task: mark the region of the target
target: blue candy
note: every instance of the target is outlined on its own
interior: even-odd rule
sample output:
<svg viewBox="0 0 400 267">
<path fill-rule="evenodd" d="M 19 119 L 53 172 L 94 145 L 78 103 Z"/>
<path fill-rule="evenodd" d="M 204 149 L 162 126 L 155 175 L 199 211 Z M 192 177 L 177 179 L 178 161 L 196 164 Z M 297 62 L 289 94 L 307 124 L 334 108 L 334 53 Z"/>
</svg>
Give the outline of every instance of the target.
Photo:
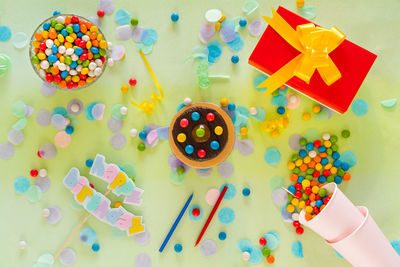
<svg viewBox="0 0 400 267">
<path fill-rule="evenodd" d="M 55 63 L 58 59 L 56 55 L 52 54 L 51 53 L 48 57 L 48 61 L 51 63 Z"/>
<path fill-rule="evenodd" d="M 73 24 L 72 28 L 73 26 L 73 30 L 76 34 L 77 33 L 80 31 L 80 25 L 78 24 Z"/>
<path fill-rule="evenodd" d="M 174 249 L 174 250 L 176 253 L 180 253 L 181 252 L 183 248 L 181 244 L 177 243 L 179 244 L 175 244 Z"/>
<path fill-rule="evenodd" d="M 92 249 L 94 252 L 98 252 L 100 248 L 99 244 L 95 243 L 92 245 Z"/>
<path fill-rule="evenodd" d="M 340 158 L 340 154 L 337 152 L 333 152 L 332 154 L 332 158 L 336 160 Z"/>
<path fill-rule="evenodd" d="M 187 145 L 185 148 L 185 152 L 188 154 L 192 154 L 194 151 L 194 149 L 192 145 Z"/>
<path fill-rule="evenodd" d="M 247 24 L 247 20 L 245 19 L 241 19 L 239 20 L 239 24 L 241 27 L 245 27 Z"/>
<path fill-rule="evenodd" d="M 339 160 L 335 160 L 333 164 L 335 167 L 339 168 L 342 164 L 343 163 Z"/>
<path fill-rule="evenodd" d="M 43 25 L 43 30 L 49 31 L 48 30 L 50 29 L 51 25 L 49 22 L 45 22 Z"/>
<path fill-rule="evenodd" d="M 228 106 L 227 105 L 229 111 L 232 111 L 236 109 L 236 105 L 233 103 L 229 103 Z"/>
<path fill-rule="evenodd" d="M 326 147 L 324 146 L 320 146 L 318 149 L 319 152 L 321 153 L 326 151 Z"/>
<path fill-rule="evenodd" d="M 281 106 L 277 108 L 277 113 L 281 115 L 283 115 L 285 112 L 285 108 Z"/>
<path fill-rule="evenodd" d="M 72 61 L 70 65 L 71 68 L 76 68 L 78 64 L 77 65 L 77 61 Z"/>
<path fill-rule="evenodd" d="M 326 177 L 322 175 L 318 177 L 318 181 L 321 183 L 325 183 L 327 179 L 326 178 Z"/>
<path fill-rule="evenodd" d="M 200 118 L 200 114 L 197 112 L 193 112 L 191 115 L 192 120 L 194 121 L 198 121 Z"/>
<path fill-rule="evenodd" d="M 221 241 L 225 240 L 227 236 L 225 232 L 220 232 L 218 236 Z"/>
<path fill-rule="evenodd" d="M 87 159 L 85 163 L 86 166 L 90 168 L 90 166 L 91 168 L 93 164 L 93 160 L 91 159 Z"/>
<path fill-rule="evenodd" d="M 297 180 L 298 183 L 301 183 L 305 178 L 303 176 L 299 176 Z"/>
<path fill-rule="evenodd" d="M 98 54 L 99 53 L 99 49 L 96 47 L 91 47 L 91 49 L 90 49 L 93 54 Z"/>
<path fill-rule="evenodd" d="M 303 158 L 307 156 L 307 154 L 306 150 L 302 149 L 299 151 L 299 156 Z"/>
<path fill-rule="evenodd" d="M 328 158 L 322 158 L 320 163 L 323 165 L 329 164 L 327 163 L 329 162 Z"/>
<path fill-rule="evenodd" d="M 319 208 L 323 205 L 323 201 L 321 200 L 317 200 L 316 202 L 316 206 Z"/>
<path fill-rule="evenodd" d="M 288 187 L 288 191 L 292 193 L 293 195 L 296 191 L 296 190 L 294 186 L 292 185 Z"/>
<path fill-rule="evenodd" d="M 310 151 L 313 150 L 314 146 L 313 143 L 307 143 L 306 145 L 306 149 Z"/>
<path fill-rule="evenodd" d="M 349 164 L 345 163 L 347 162 L 342 162 L 342 164 L 341 168 L 345 171 L 346 171 L 350 168 Z"/>
<path fill-rule="evenodd" d="M 82 32 L 78 32 L 80 33 L 77 33 L 77 37 L 80 38 L 84 35 Z"/>
<path fill-rule="evenodd" d="M 218 150 L 220 146 L 219 142 L 217 141 L 213 141 L 210 143 L 210 147 L 214 150 Z"/>
<path fill-rule="evenodd" d="M 69 74 L 68 71 L 62 71 L 61 74 L 61 78 L 65 79 L 68 75 Z"/>
<path fill-rule="evenodd" d="M 69 35 L 65 28 L 61 30 L 61 34 L 65 37 Z"/>
<path fill-rule="evenodd" d="M 242 191 L 243 196 L 247 197 L 248 196 L 249 196 L 251 192 L 249 188 L 244 188 Z"/>
<path fill-rule="evenodd" d="M 147 136 L 147 132 L 145 131 L 141 131 L 139 134 L 139 138 L 143 140 L 145 140 Z"/>
<path fill-rule="evenodd" d="M 57 45 L 53 45 L 51 49 L 52 53 L 54 54 L 58 53 L 58 49 Z"/>
<path fill-rule="evenodd" d="M 237 55 L 233 55 L 231 58 L 231 62 L 234 64 L 237 64 L 239 61 L 239 57 Z"/>
<path fill-rule="evenodd" d="M 179 15 L 176 13 L 172 13 L 171 16 L 171 21 L 176 22 L 179 20 Z"/>
<path fill-rule="evenodd" d="M 342 178 L 340 176 L 336 176 L 334 179 L 334 182 L 337 184 L 341 184 L 342 182 Z"/>
<path fill-rule="evenodd" d="M 57 10 L 56 9 L 53 13 L 53 17 L 54 16 L 61 14 L 61 12 Z"/>
<path fill-rule="evenodd" d="M 84 50 L 80 47 L 76 47 L 74 51 L 77 56 L 78 54 L 78 56 L 82 55 L 83 51 Z"/>
<path fill-rule="evenodd" d="M 65 132 L 68 134 L 72 134 L 74 132 L 74 128 L 71 126 L 69 125 L 65 128 Z"/>
</svg>

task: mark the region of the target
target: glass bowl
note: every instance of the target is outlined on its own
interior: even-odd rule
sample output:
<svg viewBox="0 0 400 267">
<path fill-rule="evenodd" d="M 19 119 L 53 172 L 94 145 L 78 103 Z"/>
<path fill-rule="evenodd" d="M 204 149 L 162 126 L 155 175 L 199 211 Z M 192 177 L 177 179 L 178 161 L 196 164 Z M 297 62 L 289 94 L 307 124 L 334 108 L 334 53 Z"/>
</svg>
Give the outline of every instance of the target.
<svg viewBox="0 0 400 267">
<path fill-rule="evenodd" d="M 79 18 L 80 21 L 90 22 L 95 26 L 92 22 L 86 18 L 78 15 L 72 14 L 59 14 L 54 16 L 53 16 L 46 19 L 37 27 L 32 35 L 30 42 L 29 49 L 29 55 L 31 64 L 34 70 L 41 79 L 45 82 L 57 88 L 57 89 L 69 91 L 72 90 L 77 90 L 82 89 L 91 85 L 95 83 L 102 75 L 105 71 L 107 65 L 107 61 L 110 53 L 110 49 L 107 44 L 106 52 L 102 66 L 99 66 L 102 70 L 100 74 L 93 77 L 93 81 L 84 85 L 79 85 L 70 89 L 66 88 L 61 88 L 58 83 L 54 82 L 54 81 L 50 83 L 46 80 L 45 76 L 43 77 L 40 72 L 39 64 L 41 63 L 36 64 L 32 61 L 32 57 L 36 55 L 35 51 L 34 42 L 36 41 L 35 34 L 40 33 L 43 29 L 43 25 L 47 22 L 51 23 L 52 19 L 56 20 L 59 17 L 75 16 Z M 102 40 L 107 41 L 104 35 L 98 26 L 98 34 L 102 34 Z M 46 74 L 52 72 L 49 72 L 52 65 L 50 62 L 51 66 L 47 69 Z M 47 55 L 45 59 L 47 61 Z M 75 74 L 79 76 L 79 73 Z M 68 24 L 71 26 L 73 24 Z"/>
</svg>

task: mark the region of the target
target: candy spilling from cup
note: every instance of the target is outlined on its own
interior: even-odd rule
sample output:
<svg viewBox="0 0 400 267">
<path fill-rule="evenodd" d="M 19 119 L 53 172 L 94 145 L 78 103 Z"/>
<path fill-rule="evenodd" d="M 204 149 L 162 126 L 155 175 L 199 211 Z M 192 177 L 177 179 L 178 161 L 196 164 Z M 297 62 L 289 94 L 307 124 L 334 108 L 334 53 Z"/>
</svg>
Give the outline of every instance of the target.
<svg viewBox="0 0 400 267">
<path fill-rule="evenodd" d="M 342 192 L 335 183 L 329 183 L 323 187 L 333 196 L 322 211 L 312 219 L 307 221 L 305 217 L 305 211 L 300 211 L 300 222 L 325 239 L 328 244 L 329 244 L 348 261 L 353 265 L 357 267 L 369 267 L 380 266 L 391 267 L 400 266 L 400 258 L 395 251 L 378 226 L 370 215 L 368 209 L 360 206 L 356 207 Z"/>
<path fill-rule="evenodd" d="M 51 84 L 57 88 L 70 90 L 83 88 L 95 82 L 105 70 L 110 46 L 99 28 L 88 20 L 80 16 L 65 14 L 60 14 L 47 19 L 40 24 L 32 36 L 29 49 L 32 66 L 42 80 Z"/>
</svg>

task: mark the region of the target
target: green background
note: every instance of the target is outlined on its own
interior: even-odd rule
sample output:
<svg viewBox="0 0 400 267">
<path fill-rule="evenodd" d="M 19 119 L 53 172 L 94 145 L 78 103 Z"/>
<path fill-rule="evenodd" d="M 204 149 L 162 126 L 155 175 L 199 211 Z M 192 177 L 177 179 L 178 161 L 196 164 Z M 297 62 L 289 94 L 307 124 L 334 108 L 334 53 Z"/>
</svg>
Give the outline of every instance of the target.
<svg viewBox="0 0 400 267">
<path fill-rule="evenodd" d="M 279 138 L 274 139 L 259 130 L 259 124 L 252 120 L 249 126 L 249 137 L 256 145 L 254 154 L 246 157 L 235 150 L 228 159 L 235 167 L 235 174 L 229 179 L 219 177 L 216 170 L 207 178 L 200 178 L 193 169 L 189 171 L 185 181 L 177 187 L 169 181 L 170 168 L 167 159 L 171 151 L 167 141 L 160 141 L 159 145 L 142 153 L 137 150 L 138 139 L 131 139 L 128 135 L 131 128 L 141 128 L 151 122 L 166 127 L 176 111 L 176 106 L 186 97 L 218 103 L 220 98 L 227 97 L 238 105 L 264 107 L 268 118 L 274 116 L 274 109 L 263 95 L 253 89 L 252 80 L 259 73 L 247 64 L 247 59 L 258 40 L 244 31 L 245 48 L 239 53 L 240 61 L 236 66 L 230 63 L 232 53 L 225 45 L 221 59 L 209 69 L 211 74 L 231 74 L 229 82 L 212 81 L 212 86 L 205 91 L 197 87 L 196 64 L 183 62 L 194 46 L 199 45 L 198 34 L 206 10 L 219 7 L 228 18 L 242 15 L 242 1 L 222 0 L 166 0 L 128 1 L 116 0 L 114 13 L 103 18 L 103 31 L 109 41 L 126 46 L 126 59 L 109 68 L 96 84 L 81 91 L 71 92 L 58 91 L 53 97 L 44 97 L 40 92 L 41 81 L 33 71 L 29 61 L 27 48 L 20 50 L 14 48 L 11 41 L 0 43 L 0 52 L 9 55 L 13 64 L 8 73 L 0 79 L 0 142 L 7 142 L 7 133 L 16 119 L 11 112 L 11 103 L 21 100 L 35 108 L 35 114 L 28 119 L 28 125 L 23 131 L 25 139 L 10 160 L 0 160 L 1 177 L 0 182 L 0 266 L 31 266 L 42 253 L 55 253 L 87 213 L 70 208 L 71 192 L 63 186 L 62 179 L 71 167 L 78 167 L 85 176 L 89 173 L 83 162 L 97 153 L 105 155 L 107 162 L 120 163 L 133 162 L 137 167 L 136 184 L 145 190 L 142 206 L 127 209 L 142 216 L 151 234 L 151 242 L 144 246 L 137 245 L 133 238 L 113 239 L 109 226 L 93 217 L 84 225 L 96 230 L 101 249 L 96 255 L 75 237 L 69 245 L 77 252 L 76 266 L 133 266 L 136 255 L 143 252 L 150 254 L 154 266 L 247 266 L 236 247 L 238 240 L 249 239 L 255 246 L 262 234 L 271 230 L 277 231 L 282 239 L 279 247 L 273 251 L 277 266 L 350 266 L 345 261 L 335 256 L 333 250 L 319 237 L 306 228 L 304 236 L 297 236 L 292 226 L 283 222 L 278 209 L 270 200 L 269 180 L 278 174 L 289 181 L 286 163 L 292 152 L 288 145 L 288 137 L 312 128 L 338 135 L 345 128 L 351 130 L 351 138 L 339 141 L 340 151 L 352 150 L 355 154 L 359 163 L 351 170 L 352 180 L 342 185 L 342 189 L 356 205 L 366 205 L 389 240 L 400 238 L 399 193 L 400 182 L 398 169 L 400 142 L 399 110 L 388 112 L 380 107 L 380 100 L 398 97 L 400 54 L 398 33 L 400 2 L 396 0 L 375 1 L 371 0 L 334 1 L 330 0 L 306 1 L 306 5 L 316 5 L 318 9 L 316 23 L 326 27 L 336 26 L 347 35 L 348 39 L 377 54 L 378 58 L 356 97 L 368 100 L 370 110 L 366 116 L 357 117 L 350 111 L 343 115 L 336 114 L 328 121 L 301 121 L 303 111 L 311 111 L 312 101 L 302 96 L 301 106 L 292 112 L 289 125 Z M 204 199 L 207 190 L 225 183 L 232 182 L 240 192 L 245 185 L 253 191 L 246 200 L 239 194 L 232 200 L 223 201 L 221 205 L 233 208 L 237 217 L 233 224 L 224 226 L 215 218 L 203 238 L 216 240 L 218 253 L 210 258 L 204 257 L 194 243 L 206 218 L 193 223 L 186 214 L 163 254 L 157 252 L 165 235 L 189 194 L 195 192 L 192 203 L 202 205 L 206 217 L 210 210 Z M 81 113 L 70 147 L 60 149 L 56 159 L 48 161 L 37 158 L 36 152 L 40 145 L 53 140 L 57 131 L 51 126 L 44 128 L 38 125 L 35 118 L 38 111 L 66 105 L 73 98 L 79 98 L 86 105 L 96 100 L 106 104 L 104 121 L 88 122 Z M 156 89 L 132 41 L 117 41 L 115 35 L 116 24 L 113 17 L 118 8 L 125 8 L 138 18 L 141 26 L 155 28 L 160 36 L 151 55 L 147 57 L 166 94 L 152 115 L 146 115 L 128 104 L 130 99 L 141 101 L 148 98 Z M 14 32 L 22 31 L 30 35 L 37 26 L 55 10 L 89 17 L 95 15 L 98 1 L 52 1 L 2 0 L 0 4 L 0 25 L 9 25 Z M 53 185 L 40 202 L 31 204 L 26 197 L 15 194 L 13 184 L 15 177 L 28 176 L 31 168 L 47 168 Z M 107 127 L 111 107 L 118 103 L 124 104 L 130 109 L 122 132 L 128 136 L 128 144 L 118 152 L 110 146 L 109 139 L 112 133 Z M 270 14 L 270 7 L 284 6 L 296 12 L 295 0 L 287 1 L 260 1 L 260 8 L 250 16 L 249 21 Z M 41 209 L 54 205 L 60 207 L 63 218 L 57 225 L 49 225 L 41 215 Z M 268 166 L 263 159 L 264 151 L 270 147 L 279 148 L 283 158 L 277 166 Z M 304 259 L 296 259 L 289 250 L 294 240 L 301 240 L 304 250 Z M 119 89 L 133 75 L 139 83 L 128 96 L 122 94 Z M 105 184 L 96 178 L 88 176 L 98 190 L 105 193 Z M 178 242 L 183 245 L 183 252 L 177 255 L 173 250 L 173 245 Z M 174 25 L 170 20 L 171 12 L 178 12 L 181 18 Z M 28 246 L 23 252 L 18 249 L 19 240 L 26 240 Z M 229 237 L 224 241 L 219 241 L 217 235 L 222 229 Z"/>
</svg>

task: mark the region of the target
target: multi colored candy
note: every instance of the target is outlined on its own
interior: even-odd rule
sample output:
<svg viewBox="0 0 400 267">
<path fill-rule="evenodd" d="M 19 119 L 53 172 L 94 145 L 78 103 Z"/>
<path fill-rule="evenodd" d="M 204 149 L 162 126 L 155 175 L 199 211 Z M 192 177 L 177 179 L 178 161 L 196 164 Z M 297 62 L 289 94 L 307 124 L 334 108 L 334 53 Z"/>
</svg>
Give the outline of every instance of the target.
<svg viewBox="0 0 400 267">
<path fill-rule="evenodd" d="M 85 87 L 97 79 L 102 73 L 105 67 L 106 59 L 108 52 L 109 45 L 98 27 L 82 17 L 63 15 L 56 15 L 43 23 L 34 34 L 32 39 L 33 53 L 31 60 L 33 64 L 37 67 L 37 71 L 40 77 L 58 87 L 70 89 L 80 87 Z"/>
</svg>

